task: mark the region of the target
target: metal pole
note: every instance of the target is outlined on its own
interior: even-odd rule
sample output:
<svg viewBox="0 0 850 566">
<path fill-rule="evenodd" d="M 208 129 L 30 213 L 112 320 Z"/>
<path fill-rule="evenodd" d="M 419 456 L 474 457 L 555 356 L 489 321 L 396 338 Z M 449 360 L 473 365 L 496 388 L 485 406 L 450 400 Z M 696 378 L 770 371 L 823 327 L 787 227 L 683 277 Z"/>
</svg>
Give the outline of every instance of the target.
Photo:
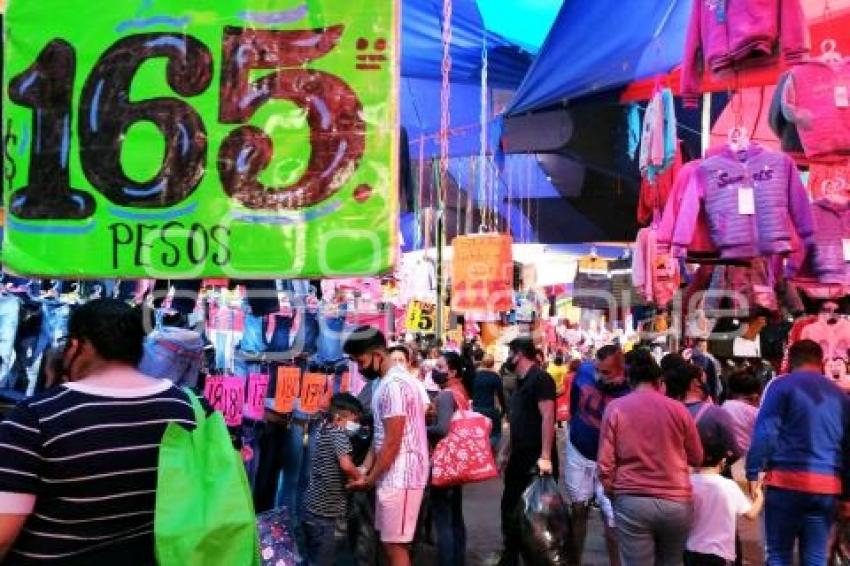
<svg viewBox="0 0 850 566">
<path fill-rule="evenodd" d="M 443 256 L 443 250 L 445 239 L 444 226 L 445 206 L 440 168 L 437 160 L 434 160 L 432 169 L 434 173 L 437 198 L 436 231 L 436 283 L 437 287 L 436 324 L 436 337 L 442 344 L 444 332 L 444 317 L 443 313 L 444 295 Z"/>
</svg>

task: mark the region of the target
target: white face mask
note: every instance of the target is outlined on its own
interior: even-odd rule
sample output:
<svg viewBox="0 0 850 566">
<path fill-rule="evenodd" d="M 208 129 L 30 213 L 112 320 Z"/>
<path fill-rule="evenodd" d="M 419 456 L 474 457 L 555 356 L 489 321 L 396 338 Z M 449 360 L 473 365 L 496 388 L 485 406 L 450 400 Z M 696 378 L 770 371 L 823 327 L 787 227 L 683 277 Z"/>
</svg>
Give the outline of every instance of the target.
<svg viewBox="0 0 850 566">
<path fill-rule="evenodd" d="M 360 431 L 361 427 L 360 423 L 355 422 L 351 421 L 347 421 L 344 428 L 348 436 L 353 436 L 357 435 Z"/>
</svg>

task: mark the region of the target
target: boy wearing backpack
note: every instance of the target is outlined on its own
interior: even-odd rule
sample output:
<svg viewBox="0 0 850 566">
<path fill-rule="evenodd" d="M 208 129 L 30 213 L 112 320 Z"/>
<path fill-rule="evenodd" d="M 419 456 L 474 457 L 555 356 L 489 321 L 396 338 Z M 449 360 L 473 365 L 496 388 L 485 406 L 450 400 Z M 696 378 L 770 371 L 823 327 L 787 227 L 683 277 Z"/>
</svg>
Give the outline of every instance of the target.
<svg viewBox="0 0 850 566">
<path fill-rule="evenodd" d="M 353 449 L 349 437 L 357 434 L 360 428 L 359 421 L 363 408 L 358 399 L 347 393 L 340 393 L 333 396 L 328 417 L 319 427 L 314 461 L 311 469 L 308 487 L 305 494 L 303 524 L 306 541 L 308 566 L 331 566 L 334 562 L 336 542 L 335 535 L 337 521 L 346 516 L 347 496 L 345 487 L 348 480 L 359 480 L 362 476 L 352 458 Z"/>
</svg>

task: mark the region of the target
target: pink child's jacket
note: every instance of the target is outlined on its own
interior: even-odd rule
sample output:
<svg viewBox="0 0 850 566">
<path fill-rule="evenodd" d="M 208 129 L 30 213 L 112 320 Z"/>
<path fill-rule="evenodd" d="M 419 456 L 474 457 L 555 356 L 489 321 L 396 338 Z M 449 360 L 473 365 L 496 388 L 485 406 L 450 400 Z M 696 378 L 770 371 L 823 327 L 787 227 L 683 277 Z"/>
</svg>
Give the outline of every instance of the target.
<svg viewBox="0 0 850 566">
<path fill-rule="evenodd" d="M 696 107 L 700 91 L 700 77 L 706 71 L 717 74 L 770 58 L 779 43 L 786 62 L 793 64 L 800 62 L 807 51 L 808 40 L 805 19 L 800 0 L 694 0 L 682 65 L 681 90 L 683 101 L 686 107 Z"/>
</svg>

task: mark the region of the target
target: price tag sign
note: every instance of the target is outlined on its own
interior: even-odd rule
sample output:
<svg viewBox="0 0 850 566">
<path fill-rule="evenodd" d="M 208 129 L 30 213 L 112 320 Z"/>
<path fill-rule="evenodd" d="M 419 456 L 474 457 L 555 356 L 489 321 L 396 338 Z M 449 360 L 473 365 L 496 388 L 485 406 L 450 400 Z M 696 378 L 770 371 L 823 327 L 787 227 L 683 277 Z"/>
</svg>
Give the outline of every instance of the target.
<svg viewBox="0 0 850 566">
<path fill-rule="evenodd" d="M 298 398 L 301 378 L 301 370 L 296 367 L 279 367 L 277 371 L 277 377 L 275 395 L 274 410 L 279 413 L 289 413 L 293 411 L 295 398 Z"/>
<path fill-rule="evenodd" d="M 738 212 L 742 215 L 754 215 L 755 213 L 754 189 L 751 187 L 740 187 L 738 190 Z"/>
<path fill-rule="evenodd" d="M 850 262 L 850 239 L 844 239 L 842 241 L 843 253 L 843 257 L 845 262 Z"/>
<path fill-rule="evenodd" d="M 835 96 L 835 101 L 836 107 L 841 108 L 846 108 L 850 107 L 850 96 L 848 96 L 848 86 L 844 85 L 836 85 L 834 90 Z"/>
<path fill-rule="evenodd" d="M 8 42 L 4 45 L 3 122 L 6 223 L 3 250 L 3 264 L 20 275 L 126 278 L 266 277 L 270 274 L 295 278 L 378 274 L 392 267 L 397 252 L 398 178 L 398 2 L 391 0 L 336 1 L 332 0 L 137 0 L 104 4 L 87 0 L 9 0 L 5 20 Z"/>
<path fill-rule="evenodd" d="M 409 303 L 407 312 L 405 328 L 409 331 L 414 332 L 433 332 L 436 327 L 436 305 L 417 300 L 414 300 Z"/>
<path fill-rule="evenodd" d="M 453 244 L 452 310 L 459 312 L 479 312 L 490 313 L 509 311 L 513 305 L 512 281 L 513 277 L 512 240 L 510 236 L 497 234 L 476 234 L 456 237 Z"/>
<path fill-rule="evenodd" d="M 268 388 L 269 376 L 265 374 L 250 374 L 248 378 L 247 396 L 244 411 L 244 417 L 256 421 L 262 421 L 264 416 L 265 404 L 265 400 Z"/>
<path fill-rule="evenodd" d="M 326 392 L 327 378 L 325 374 L 315 373 L 306 373 L 304 377 L 301 388 L 300 401 L 300 408 L 302 412 L 309 414 L 313 414 L 319 411 Z"/>
<path fill-rule="evenodd" d="M 224 416 L 226 424 L 232 428 L 242 424 L 245 401 L 245 379 L 237 376 L 209 376 L 205 383 L 204 395 L 214 410 L 221 412 Z"/>
</svg>

